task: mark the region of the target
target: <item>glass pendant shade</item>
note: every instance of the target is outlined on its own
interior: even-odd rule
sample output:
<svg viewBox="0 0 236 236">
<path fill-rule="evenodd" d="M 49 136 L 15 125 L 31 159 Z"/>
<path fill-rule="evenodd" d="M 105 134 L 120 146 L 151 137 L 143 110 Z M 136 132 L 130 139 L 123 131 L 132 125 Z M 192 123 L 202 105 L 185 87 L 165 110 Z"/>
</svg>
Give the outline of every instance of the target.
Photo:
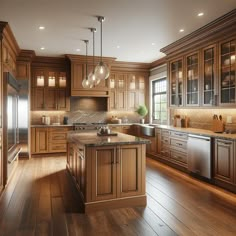
<svg viewBox="0 0 236 236">
<path fill-rule="evenodd" d="M 100 61 L 98 65 L 95 68 L 95 75 L 96 79 L 103 80 L 107 79 L 109 76 L 110 72 L 108 67 L 104 62 Z"/>
<path fill-rule="evenodd" d="M 102 23 L 105 19 L 106 18 L 102 16 L 98 16 L 98 20 L 101 24 L 101 32 L 100 30 L 101 36 L 101 54 L 100 58 L 101 58 L 99 63 L 98 64 L 95 68 L 95 76 L 97 80 L 104 80 L 108 78 L 109 76 L 109 68 L 102 60 Z"/>
<path fill-rule="evenodd" d="M 83 89 L 84 88 L 90 88 L 91 85 L 88 79 L 88 77 L 85 77 L 82 82 Z"/>
</svg>

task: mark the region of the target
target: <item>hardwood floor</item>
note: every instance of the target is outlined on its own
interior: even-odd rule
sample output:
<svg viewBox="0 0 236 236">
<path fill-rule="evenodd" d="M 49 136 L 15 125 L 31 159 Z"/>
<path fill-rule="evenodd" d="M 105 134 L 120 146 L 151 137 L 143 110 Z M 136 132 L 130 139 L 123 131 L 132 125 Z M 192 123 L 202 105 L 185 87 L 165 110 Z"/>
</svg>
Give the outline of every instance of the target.
<svg viewBox="0 0 236 236">
<path fill-rule="evenodd" d="M 139 235 L 143 236 L 160 235 L 168 236 L 171 235 L 217 235 L 221 236 L 236 235 L 236 195 L 220 189 L 192 178 L 187 175 L 160 164 L 151 159 L 147 159 L 146 187 L 147 197 L 147 207 L 126 208 L 101 211 L 89 214 L 85 214 L 81 213 L 81 205 L 75 189 L 65 168 L 66 162 L 65 157 L 48 157 L 46 158 L 36 158 L 21 161 L 13 178 L 0 199 L 0 236 L 10 236 L 53 235 L 58 236 L 63 235 L 84 235 L 88 236 L 97 235 Z"/>
</svg>

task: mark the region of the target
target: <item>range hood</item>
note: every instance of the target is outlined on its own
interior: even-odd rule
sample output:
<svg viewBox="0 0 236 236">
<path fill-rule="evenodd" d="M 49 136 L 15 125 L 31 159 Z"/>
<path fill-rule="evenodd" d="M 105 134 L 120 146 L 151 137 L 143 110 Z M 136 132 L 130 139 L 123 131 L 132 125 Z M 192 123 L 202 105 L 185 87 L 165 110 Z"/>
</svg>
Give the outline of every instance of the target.
<svg viewBox="0 0 236 236">
<path fill-rule="evenodd" d="M 71 112 L 80 110 L 85 111 L 108 111 L 108 97 L 72 97 L 71 96 L 70 101 Z"/>
</svg>

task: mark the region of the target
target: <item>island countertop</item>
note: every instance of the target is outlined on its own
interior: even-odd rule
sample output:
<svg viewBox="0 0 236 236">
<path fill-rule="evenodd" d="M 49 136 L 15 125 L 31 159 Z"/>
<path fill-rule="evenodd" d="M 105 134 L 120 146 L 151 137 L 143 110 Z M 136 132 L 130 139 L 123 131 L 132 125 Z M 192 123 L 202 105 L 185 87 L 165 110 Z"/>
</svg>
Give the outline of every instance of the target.
<svg viewBox="0 0 236 236">
<path fill-rule="evenodd" d="M 117 132 L 117 136 L 99 136 L 97 135 L 97 131 L 86 131 L 82 132 L 74 131 L 69 131 L 68 134 L 67 138 L 68 142 L 78 143 L 82 144 L 86 146 L 97 146 L 112 145 L 116 145 L 135 144 L 149 144 L 150 142 L 149 140 L 142 138 Z"/>
</svg>

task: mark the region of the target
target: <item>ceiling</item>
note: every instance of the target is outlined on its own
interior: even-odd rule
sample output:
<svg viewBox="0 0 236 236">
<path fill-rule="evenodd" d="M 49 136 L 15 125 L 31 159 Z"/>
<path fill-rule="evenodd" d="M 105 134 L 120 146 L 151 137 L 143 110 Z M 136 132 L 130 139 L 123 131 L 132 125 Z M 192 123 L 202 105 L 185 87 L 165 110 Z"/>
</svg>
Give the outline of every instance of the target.
<svg viewBox="0 0 236 236">
<path fill-rule="evenodd" d="M 81 40 L 90 39 L 88 54 L 92 56 L 92 34 L 88 28 L 97 27 L 97 32 L 95 35 L 95 54 L 100 56 L 100 24 L 95 16 L 105 16 L 105 20 L 103 24 L 103 55 L 116 58 L 120 61 L 145 62 L 152 62 L 164 56 L 159 50 L 164 47 L 230 11 L 236 8 L 236 0 L 85 0 L 39 0 L 35 1 L 29 0 L 0 0 L 0 21 L 5 21 L 9 22 L 10 26 L 21 49 L 35 50 L 37 56 L 61 56 L 65 54 L 74 54 L 85 55 L 85 43 Z M 38 30 L 41 25 L 45 26 L 44 30 Z M 205 14 L 200 17 L 196 15 L 200 12 Z M 178 32 L 183 28 L 184 32 Z M 46 48 L 43 50 L 39 49 L 42 47 Z M 75 50 L 80 48 L 80 52 Z"/>
</svg>

